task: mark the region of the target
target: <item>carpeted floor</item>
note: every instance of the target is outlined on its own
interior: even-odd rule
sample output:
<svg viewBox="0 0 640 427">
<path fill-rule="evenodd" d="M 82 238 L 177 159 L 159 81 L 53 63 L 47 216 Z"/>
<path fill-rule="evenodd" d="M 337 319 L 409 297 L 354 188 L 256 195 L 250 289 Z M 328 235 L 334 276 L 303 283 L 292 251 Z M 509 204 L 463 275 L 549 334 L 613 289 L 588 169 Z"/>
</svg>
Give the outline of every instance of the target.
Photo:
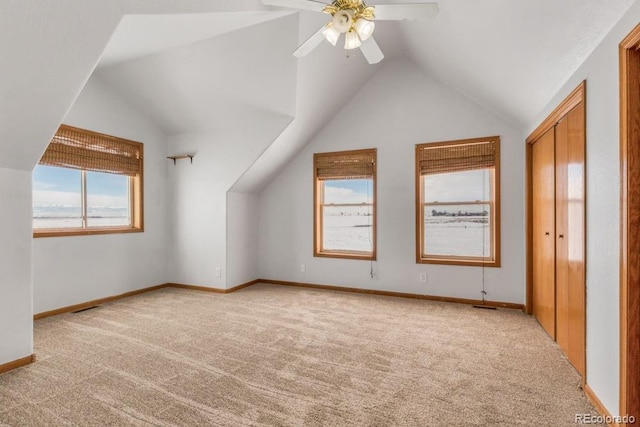
<svg viewBox="0 0 640 427">
<path fill-rule="evenodd" d="M 257 285 L 226 295 L 168 288 L 110 303 L 93 310 L 43 319 L 35 323 L 36 364 L 0 375 L 0 425 L 19 426 L 86 425 L 174 425 L 421 426 L 505 425 L 554 426 L 574 425 L 575 414 L 597 414 L 579 388 L 580 379 L 553 342 L 532 318 L 516 310 L 483 311 L 466 305 L 266 285 Z"/>
</svg>

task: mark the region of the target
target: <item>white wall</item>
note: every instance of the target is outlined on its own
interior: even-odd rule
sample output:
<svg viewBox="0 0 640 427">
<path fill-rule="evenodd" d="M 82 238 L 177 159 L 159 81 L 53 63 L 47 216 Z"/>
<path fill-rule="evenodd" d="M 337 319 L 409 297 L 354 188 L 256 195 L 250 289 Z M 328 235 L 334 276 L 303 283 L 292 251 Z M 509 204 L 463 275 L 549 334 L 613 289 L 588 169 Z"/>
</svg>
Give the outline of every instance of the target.
<svg viewBox="0 0 640 427">
<path fill-rule="evenodd" d="M 86 80 L 120 17 L 120 5 L 115 2 L 105 2 L 89 7 L 82 0 L 63 0 L 53 3 L 25 0 L 21 1 L 0 2 L 0 65 L 2 76 L 0 80 L 0 165 L 0 216 L 1 220 L 0 231 L 0 364 L 30 355 L 32 351 L 33 304 L 32 300 L 31 243 L 31 170 Z M 62 32 L 59 22 L 67 22 Z"/>
<path fill-rule="evenodd" d="M 258 278 L 258 212 L 258 196 L 253 194 L 238 193 L 229 191 L 227 197 L 227 287 L 232 287 L 249 282 Z"/>
<path fill-rule="evenodd" d="M 135 233 L 66 237 L 35 238 L 33 244 L 34 311 L 37 313 L 133 290 L 165 283 L 167 274 L 166 267 L 167 223 L 166 218 L 167 158 L 167 138 L 139 112 L 127 104 L 104 83 L 94 76 L 88 82 L 63 123 L 144 143 L 144 233 Z"/>
<path fill-rule="evenodd" d="M 587 133 L 586 137 L 587 227 L 587 264 L 586 268 L 587 296 L 587 382 L 611 414 L 617 414 L 619 409 L 619 246 L 620 241 L 619 212 L 620 187 L 619 138 L 619 62 L 618 45 L 640 20 L 640 4 L 636 2 L 579 69 L 569 80 L 529 128 L 527 135 L 583 80 L 587 79 Z"/>
<path fill-rule="evenodd" d="M 271 183 L 260 195 L 260 210 L 259 271 L 262 278 L 454 297 L 480 299 L 482 286 L 482 268 L 415 264 L 415 245 L 414 146 L 418 143 L 497 135 L 501 136 L 502 164 L 502 268 L 486 268 L 487 299 L 524 304 L 524 146 L 521 129 L 516 129 L 499 118 L 461 95 L 430 78 L 411 62 L 398 60 L 387 62 L 334 118 Z M 375 278 L 370 278 L 370 262 L 313 257 L 313 238 L 312 157 L 314 153 L 359 148 L 378 148 L 378 224 L 378 260 L 374 264 Z M 418 282 L 419 272 L 428 272 L 429 282 L 426 286 Z M 300 264 L 306 264 L 306 273 L 300 272 Z"/>
<path fill-rule="evenodd" d="M 171 136 L 169 140 L 169 155 L 189 153 L 195 154 L 192 165 L 188 160 L 181 160 L 175 165 L 169 164 L 170 214 L 171 221 L 169 249 L 169 282 L 220 288 L 240 284 L 227 281 L 227 217 L 236 215 L 234 211 L 227 212 L 227 192 L 231 187 L 277 136 L 290 122 L 292 118 L 271 113 L 265 113 L 250 120 L 241 128 L 220 129 L 204 133 L 193 133 Z M 215 275 L 216 268 L 221 268 L 221 278 Z"/>
<path fill-rule="evenodd" d="M 31 172 L 0 168 L 0 198 L 1 202 L 0 215 L 0 330 L 0 365 L 32 354 L 32 339 L 33 335 L 31 269 Z"/>
</svg>

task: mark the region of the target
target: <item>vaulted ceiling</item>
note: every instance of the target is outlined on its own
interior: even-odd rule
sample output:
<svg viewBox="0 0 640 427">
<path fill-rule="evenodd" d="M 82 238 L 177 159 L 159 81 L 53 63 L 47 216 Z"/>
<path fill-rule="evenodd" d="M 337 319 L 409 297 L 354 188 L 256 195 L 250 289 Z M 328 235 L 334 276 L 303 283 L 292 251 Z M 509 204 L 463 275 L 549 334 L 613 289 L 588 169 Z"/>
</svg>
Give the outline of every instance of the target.
<svg viewBox="0 0 640 427">
<path fill-rule="evenodd" d="M 531 1 L 495 0 L 439 0 L 440 14 L 433 23 L 406 22 L 401 26 L 408 48 L 408 55 L 422 66 L 426 72 L 501 116 L 521 126 L 528 126 L 628 9 L 636 0 L 535 0 Z"/>
<path fill-rule="evenodd" d="M 96 65 L 95 76 L 103 80 L 156 123 L 167 135 L 240 125 L 248 120 L 290 117 L 289 124 L 235 186 L 237 191 L 256 191 L 351 99 L 381 65 L 368 65 L 358 52 L 347 56 L 344 49 L 324 43 L 304 59 L 295 59 L 290 52 L 328 20 L 324 14 L 264 7 L 259 0 L 117 0 L 88 5 L 86 0 L 58 0 L 55 5 L 34 0 L 0 3 L 0 67 L 6 75 L 0 82 L 0 148 L 11 148 L 0 165 L 26 169 L 33 165 Z M 399 57 L 409 58 L 432 76 L 521 128 L 531 125 L 536 116 L 635 0 L 538 0 L 529 2 L 509 0 L 439 0 L 440 14 L 434 21 L 378 22 L 374 35 L 386 56 L 383 62 Z M 380 0 L 380 3 L 406 3 L 414 0 Z M 29 117 L 37 118 L 39 127 L 29 127 Z M 27 148 L 34 141 L 38 141 L 38 148 Z"/>
</svg>

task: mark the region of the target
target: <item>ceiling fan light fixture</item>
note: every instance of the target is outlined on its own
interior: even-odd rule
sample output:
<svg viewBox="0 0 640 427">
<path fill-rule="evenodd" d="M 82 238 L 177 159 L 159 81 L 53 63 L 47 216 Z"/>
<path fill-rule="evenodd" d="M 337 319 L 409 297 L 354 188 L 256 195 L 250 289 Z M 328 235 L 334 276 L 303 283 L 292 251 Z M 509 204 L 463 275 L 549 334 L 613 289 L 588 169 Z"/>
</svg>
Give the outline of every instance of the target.
<svg viewBox="0 0 640 427">
<path fill-rule="evenodd" d="M 352 30 L 352 31 L 347 32 L 345 36 L 345 44 L 344 48 L 347 50 L 355 49 L 361 46 L 361 41 L 357 33 L 357 32 Z"/>
<path fill-rule="evenodd" d="M 361 18 L 356 21 L 355 25 L 355 29 L 361 41 L 365 41 L 370 38 L 374 30 L 375 26 L 375 22 Z"/>
<path fill-rule="evenodd" d="M 332 22 L 329 22 L 324 28 L 322 32 L 322 34 L 326 39 L 326 40 L 334 46 L 336 46 L 338 40 L 341 33 L 336 29 Z"/>
<path fill-rule="evenodd" d="M 330 22 L 317 30 L 292 53 L 299 58 L 304 57 L 321 44 L 324 38 L 335 47 L 341 34 L 345 34 L 345 41 L 344 48 L 348 50 L 359 48 L 369 64 L 377 64 L 383 59 L 384 55 L 372 35 L 376 26 L 374 21 L 381 20 L 399 21 L 409 19 L 414 20 L 433 19 L 438 15 L 439 9 L 438 3 L 433 0 L 412 0 L 404 5 L 393 0 L 391 4 L 385 4 L 374 6 L 367 5 L 365 0 L 261 0 L 264 5 L 320 12 L 330 16 Z"/>
<path fill-rule="evenodd" d="M 353 18 L 354 14 L 353 10 L 349 9 L 345 9 L 343 10 L 338 10 L 333 16 L 332 21 L 333 27 L 341 33 L 346 33 L 351 30 L 353 23 Z"/>
</svg>

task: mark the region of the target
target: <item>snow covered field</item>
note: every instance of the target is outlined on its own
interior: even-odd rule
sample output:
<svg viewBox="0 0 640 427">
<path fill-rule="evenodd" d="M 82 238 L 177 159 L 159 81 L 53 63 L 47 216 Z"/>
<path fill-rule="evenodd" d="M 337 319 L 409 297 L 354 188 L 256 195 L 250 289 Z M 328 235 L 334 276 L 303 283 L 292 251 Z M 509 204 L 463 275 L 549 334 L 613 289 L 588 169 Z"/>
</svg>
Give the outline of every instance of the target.
<svg viewBox="0 0 640 427">
<path fill-rule="evenodd" d="M 42 207 L 34 206 L 33 211 L 33 229 L 40 229 L 63 228 L 78 228 L 82 227 L 81 212 L 80 206 L 50 206 Z M 130 223 L 128 208 L 95 207 L 88 209 L 88 226 L 92 227 L 129 225 Z"/>
<path fill-rule="evenodd" d="M 323 221 L 324 228 L 323 235 L 323 248 L 326 250 L 340 250 L 361 251 L 368 252 L 372 251 L 372 233 L 373 229 L 372 225 L 373 217 L 371 216 L 372 210 L 371 206 L 333 206 L 329 207 L 325 207 Z"/>
<path fill-rule="evenodd" d="M 443 216 L 425 216 L 424 236 L 426 244 L 427 253 L 435 255 L 454 256 L 488 256 L 490 252 L 490 227 L 488 217 L 480 214 L 459 217 Z M 373 217 L 369 215 L 371 208 L 366 206 L 359 207 L 325 207 L 323 221 L 324 221 L 323 248 L 330 250 L 341 250 L 372 251 L 372 223 Z"/>
<path fill-rule="evenodd" d="M 427 254 L 450 256 L 476 256 L 478 257 L 490 255 L 490 227 L 486 217 L 442 218 L 435 218 L 425 218 L 424 235 L 424 240 Z"/>
</svg>

